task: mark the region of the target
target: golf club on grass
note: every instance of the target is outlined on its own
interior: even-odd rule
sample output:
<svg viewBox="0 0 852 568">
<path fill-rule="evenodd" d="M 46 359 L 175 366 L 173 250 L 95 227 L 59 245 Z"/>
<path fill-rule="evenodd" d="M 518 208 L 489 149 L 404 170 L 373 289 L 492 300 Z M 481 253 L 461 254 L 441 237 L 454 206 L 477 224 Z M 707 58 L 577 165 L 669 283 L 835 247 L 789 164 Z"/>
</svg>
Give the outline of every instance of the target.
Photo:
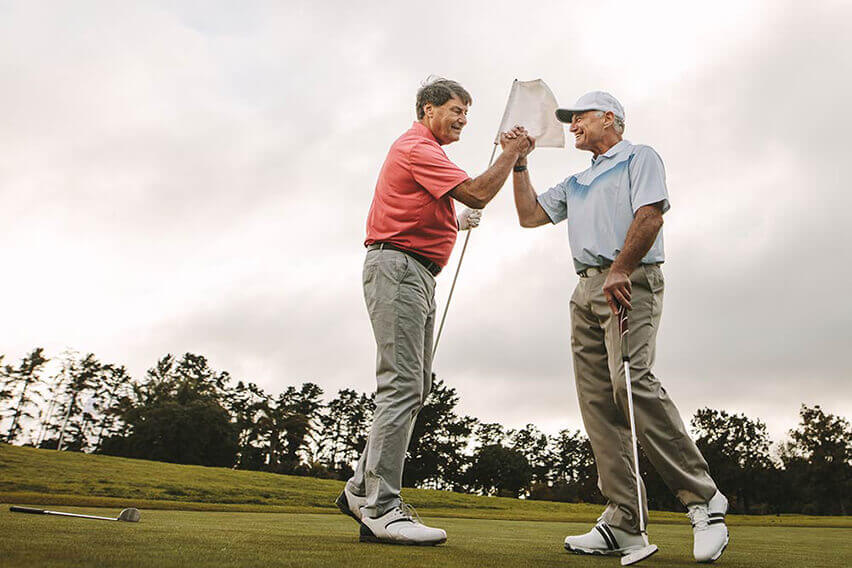
<svg viewBox="0 0 852 568">
<path fill-rule="evenodd" d="M 42 514 L 62 516 L 83 518 L 99 520 L 131 522 L 138 522 L 141 516 L 139 510 L 135 508 L 127 508 L 122 510 L 117 518 L 80 514 L 78 514 L 16 506 L 11 506 L 9 511 L 16 512 L 34 514 Z"/>
<path fill-rule="evenodd" d="M 658 551 L 658 546 L 649 543 L 643 513 L 641 490 L 641 478 L 639 468 L 638 452 L 630 372 L 630 362 L 628 336 L 628 310 L 623 306 L 619 305 L 619 327 L 621 342 L 622 359 L 624 363 L 626 382 L 628 409 L 631 430 L 637 497 L 637 507 L 639 514 L 639 523 L 640 533 L 643 538 L 644 546 L 640 549 L 623 556 L 621 560 L 621 566 L 627 566 L 637 563 L 649 557 Z"/>
</svg>

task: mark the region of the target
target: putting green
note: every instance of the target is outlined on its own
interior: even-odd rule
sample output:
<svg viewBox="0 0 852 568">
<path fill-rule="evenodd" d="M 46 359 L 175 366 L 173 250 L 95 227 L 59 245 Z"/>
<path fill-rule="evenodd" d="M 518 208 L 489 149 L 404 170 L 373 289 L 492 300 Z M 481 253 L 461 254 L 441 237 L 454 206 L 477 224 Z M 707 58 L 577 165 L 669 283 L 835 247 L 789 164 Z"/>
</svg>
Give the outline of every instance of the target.
<svg viewBox="0 0 852 568">
<path fill-rule="evenodd" d="M 357 525 L 344 515 L 318 514 L 223 512 L 143 510 L 140 523 L 111 522 L 10 513 L 6 504 L 0 508 L 0 566 L 159 566 L 256 566 L 405 568 L 410 567 L 593 567 L 620 566 L 618 559 L 569 555 L 561 549 L 564 535 L 588 530 L 588 524 L 551 522 L 448 518 L 429 518 L 425 520 L 447 530 L 449 538 L 445 546 L 422 548 L 357 543 Z M 731 528 L 731 545 L 717 565 L 727 567 L 838 567 L 852 565 L 852 528 L 736 526 Z M 661 550 L 639 566 L 696 566 L 691 555 L 691 531 L 686 521 L 681 525 L 667 524 L 650 527 L 651 539 Z M 65 507 L 61 510 L 108 516 L 118 514 L 112 509 Z"/>
</svg>

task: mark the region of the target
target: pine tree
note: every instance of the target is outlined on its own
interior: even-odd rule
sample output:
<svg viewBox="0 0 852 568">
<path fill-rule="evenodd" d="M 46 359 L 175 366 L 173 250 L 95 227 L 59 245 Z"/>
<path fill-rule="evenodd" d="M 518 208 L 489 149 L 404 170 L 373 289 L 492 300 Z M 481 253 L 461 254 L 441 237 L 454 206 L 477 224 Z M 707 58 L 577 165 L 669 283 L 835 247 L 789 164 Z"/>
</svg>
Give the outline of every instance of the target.
<svg viewBox="0 0 852 568">
<path fill-rule="evenodd" d="M 90 403 L 100 383 L 104 365 L 90 352 L 82 360 L 74 361 L 70 367 L 70 373 L 69 380 L 64 383 L 64 399 L 60 405 L 60 412 L 63 416 L 62 424 L 60 428 L 57 443 L 57 450 L 68 449 L 75 451 L 82 451 L 86 449 L 89 443 L 88 434 L 94 408 Z"/>
<path fill-rule="evenodd" d="M 6 441 L 11 444 L 23 430 L 21 419 L 35 419 L 31 411 L 33 407 L 37 402 L 37 393 L 33 387 L 41 383 L 42 379 L 40 374 L 43 366 L 49 361 L 44 355 L 43 348 L 36 348 L 31 353 L 24 357 L 19 366 L 15 369 L 7 366 L 6 374 L 9 382 L 9 388 L 17 391 L 17 402 L 12 408 L 12 421 L 6 436 Z"/>
<path fill-rule="evenodd" d="M 128 375 L 125 366 L 106 365 L 101 376 L 101 382 L 95 394 L 98 403 L 96 409 L 101 415 L 98 422 L 96 438 L 93 449 L 94 453 L 99 451 L 105 434 L 109 435 L 114 432 L 115 427 L 121 412 L 119 401 L 128 394 L 131 387 L 132 378 Z"/>
</svg>

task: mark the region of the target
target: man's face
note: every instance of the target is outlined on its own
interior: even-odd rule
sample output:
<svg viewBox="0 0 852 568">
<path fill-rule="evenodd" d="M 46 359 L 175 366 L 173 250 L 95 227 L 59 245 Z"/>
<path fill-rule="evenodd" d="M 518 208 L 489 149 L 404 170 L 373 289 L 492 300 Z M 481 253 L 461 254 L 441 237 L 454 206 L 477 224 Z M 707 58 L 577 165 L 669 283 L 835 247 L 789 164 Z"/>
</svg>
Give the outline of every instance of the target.
<svg viewBox="0 0 852 568">
<path fill-rule="evenodd" d="M 430 103 L 425 104 L 424 111 L 429 121 L 430 129 L 441 145 L 445 145 L 459 140 L 462 129 L 467 123 L 467 119 L 468 105 L 462 102 L 458 97 L 453 97 L 441 106 L 434 106 Z"/>
<path fill-rule="evenodd" d="M 591 151 L 598 147 L 598 144 L 604 135 L 604 126 L 606 115 L 598 116 L 599 111 L 593 110 L 574 113 L 570 124 L 569 131 L 574 134 L 575 140 L 575 148 L 582 150 L 587 150 Z"/>
</svg>

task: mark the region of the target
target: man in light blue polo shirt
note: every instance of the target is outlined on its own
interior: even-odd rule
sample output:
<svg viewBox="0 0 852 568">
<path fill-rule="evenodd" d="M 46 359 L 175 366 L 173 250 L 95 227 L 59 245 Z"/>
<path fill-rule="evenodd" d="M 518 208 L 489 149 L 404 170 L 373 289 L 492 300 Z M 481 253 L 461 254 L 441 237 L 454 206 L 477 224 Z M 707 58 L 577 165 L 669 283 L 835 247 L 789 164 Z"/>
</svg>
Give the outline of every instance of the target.
<svg viewBox="0 0 852 568">
<path fill-rule="evenodd" d="M 583 421 L 595 455 L 600 489 L 609 502 L 597 525 L 589 533 L 565 538 L 565 549 L 578 554 L 624 555 L 642 549 L 629 419 L 617 313 L 620 305 L 629 311 L 631 385 L 638 437 L 641 447 L 669 487 L 687 508 L 693 526 L 695 560 L 710 563 L 721 555 L 729 539 L 724 519 L 728 504 L 710 476 L 707 463 L 686 431 L 677 409 L 652 371 L 657 331 L 661 314 L 664 282 L 660 265 L 664 260 L 662 229 L 663 214 L 670 208 L 662 159 L 652 148 L 622 139 L 625 115 L 622 105 L 611 94 L 595 90 L 581 97 L 573 107 L 556 110 L 557 119 L 570 124 L 576 148 L 592 152 L 591 166 L 538 196 L 530 183 L 525 156 L 514 165 L 513 186 L 519 221 L 524 228 L 566 221 L 574 266 L 580 278 L 570 303 L 574 373 Z M 641 507 L 648 512 L 644 489 Z"/>
</svg>

